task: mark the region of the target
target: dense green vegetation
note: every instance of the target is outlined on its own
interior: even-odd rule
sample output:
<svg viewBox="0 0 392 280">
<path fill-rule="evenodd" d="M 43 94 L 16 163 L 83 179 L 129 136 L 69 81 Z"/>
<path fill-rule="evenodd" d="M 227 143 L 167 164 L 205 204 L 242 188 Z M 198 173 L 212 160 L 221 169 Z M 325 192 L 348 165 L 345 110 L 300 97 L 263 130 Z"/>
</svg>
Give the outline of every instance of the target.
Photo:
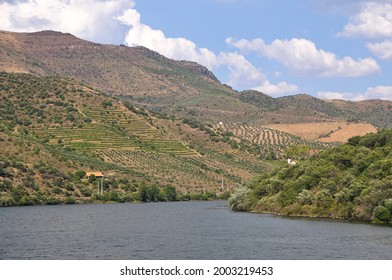
<svg viewBox="0 0 392 280">
<path fill-rule="evenodd" d="M 39 205 L 67 204 L 101 202 L 116 202 L 120 203 L 136 201 L 143 202 L 189 200 L 190 196 L 184 196 L 177 192 L 176 188 L 171 185 L 161 186 L 154 183 L 134 179 L 130 180 L 126 177 L 119 176 L 103 178 L 103 194 L 98 193 L 98 184 L 102 182 L 93 175 L 85 179 L 86 172 L 82 170 L 67 173 L 42 161 L 32 165 L 26 164 L 14 158 L 8 159 L 0 156 L 0 206 L 16 206 Z"/>
<path fill-rule="evenodd" d="M 270 212 L 285 215 L 337 218 L 385 223 L 392 223 L 392 130 L 382 130 L 376 134 L 369 134 L 363 137 L 352 137 L 347 144 L 322 151 L 306 160 L 299 161 L 297 165 L 285 167 L 268 174 L 262 174 L 257 177 L 247 186 L 239 186 L 229 200 L 232 210 L 243 211 Z"/>
</svg>

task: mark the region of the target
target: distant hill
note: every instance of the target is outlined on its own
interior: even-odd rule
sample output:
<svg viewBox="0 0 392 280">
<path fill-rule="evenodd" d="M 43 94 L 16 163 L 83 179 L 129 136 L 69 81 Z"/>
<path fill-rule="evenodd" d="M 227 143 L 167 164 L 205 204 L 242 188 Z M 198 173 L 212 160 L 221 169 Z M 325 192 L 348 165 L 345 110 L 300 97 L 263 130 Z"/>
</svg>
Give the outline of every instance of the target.
<svg viewBox="0 0 392 280">
<path fill-rule="evenodd" d="M 365 120 L 379 127 L 389 128 L 392 127 L 391 119 L 392 113 L 392 101 L 376 100 L 367 100 L 355 102 L 340 100 L 326 100 L 326 102 L 330 103 L 337 107 L 345 112 L 348 120 L 352 120 L 356 121 Z"/>
<path fill-rule="evenodd" d="M 248 91 L 238 92 L 223 84 L 206 68 L 194 62 L 172 60 L 144 47 L 131 47 L 98 44 L 79 39 L 72 35 L 51 31 L 44 31 L 32 33 L 16 33 L 0 31 L 0 71 L 29 73 L 41 76 L 60 76 L 72 78 L 91 85 L 101 91 L 135 103 L 154 111 L 178 117 L 189 117 L 212 124 L 221 122 L 254 125 L 262 125 L 282 123 L 307 123 L 349 121 L 369 122 L 378 127 L 390 127 L 392 122 L 392 101 L 364 101 L 360 102 L 326 101 L 306 95 L 301 95 L 278 98 L 273 98 L 256 91 Z"/>
</svg>

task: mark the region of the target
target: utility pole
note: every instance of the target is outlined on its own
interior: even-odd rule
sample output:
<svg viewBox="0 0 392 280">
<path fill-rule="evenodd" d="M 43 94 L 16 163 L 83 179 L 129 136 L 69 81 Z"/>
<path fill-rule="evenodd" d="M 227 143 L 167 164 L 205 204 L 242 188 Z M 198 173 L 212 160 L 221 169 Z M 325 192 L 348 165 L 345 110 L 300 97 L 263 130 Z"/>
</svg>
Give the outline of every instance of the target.
<svg viewBox="0 0 392 280">
<path fill-rule="evenodd" d="M 224 179 L 222 174 L 221 185 L 221 190 L 224 191 Z"/>
<path fill-rule="evenodd" d="M 100 181 L 98 178 L 97 182 L 98 184 L 98 194 L 103 194 L 104 182 L 104 176 L 102 176 Z"/>
</svg>

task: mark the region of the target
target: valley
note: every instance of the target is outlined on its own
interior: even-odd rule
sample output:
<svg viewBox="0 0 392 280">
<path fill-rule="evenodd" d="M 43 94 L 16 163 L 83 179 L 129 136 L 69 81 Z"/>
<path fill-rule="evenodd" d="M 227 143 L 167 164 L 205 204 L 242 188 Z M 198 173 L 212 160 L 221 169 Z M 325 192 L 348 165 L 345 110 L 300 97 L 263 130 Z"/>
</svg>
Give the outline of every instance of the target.
<svg viewBox="0 0 392 280">
<path fill-rule="evenodd" d="M 350 138 L 389 127 L 392 122 L 392 101 L 371 101 L 354 102 L 318 99 L 305 94 L 276 98 L 257 91 L 237 91 L 222 83 L 206 68 L 194 62 L 172 60 L 143 47 L 131 47 L 99 44 L 82 40 L 70 34 L 51 31 L 28 33 L 14 33 L 0 30 L 0 139 L 1 151 L 0 205 L 8 206 L 40 204 L 157 201 L 227 198 L 237 185 L 249 183 L 257 174 L 279 170 L 285 166 L 286 151 L 294 145 L 307 147 L 312 154 L 344 143 Z M 93 171 L 104 172 L 104 195 L 97 192 L 98 179 L 84 177 L 84 173 Z M 174 187 L 175 196 L 168 195 Z"/>
</svg>

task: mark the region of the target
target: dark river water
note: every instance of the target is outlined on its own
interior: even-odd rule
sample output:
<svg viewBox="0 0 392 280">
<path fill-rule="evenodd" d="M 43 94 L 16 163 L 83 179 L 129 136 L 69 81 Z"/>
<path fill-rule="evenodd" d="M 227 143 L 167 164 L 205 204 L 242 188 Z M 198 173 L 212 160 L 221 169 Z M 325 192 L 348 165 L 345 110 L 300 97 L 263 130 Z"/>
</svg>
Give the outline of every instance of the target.
<svg viewBox="0 0 392 280">
<path fill-rule="evenodd" d="M 84 205 L 0 208 L 0 259 L 184 259 L 324 259 L 392 259 L 392 228 L 386 227 L 326 220 L 293 219 L 261 214 L 239 213 L 229 211 L 226 201 L 195 202 L 128 204 Z"/>
</svg>

